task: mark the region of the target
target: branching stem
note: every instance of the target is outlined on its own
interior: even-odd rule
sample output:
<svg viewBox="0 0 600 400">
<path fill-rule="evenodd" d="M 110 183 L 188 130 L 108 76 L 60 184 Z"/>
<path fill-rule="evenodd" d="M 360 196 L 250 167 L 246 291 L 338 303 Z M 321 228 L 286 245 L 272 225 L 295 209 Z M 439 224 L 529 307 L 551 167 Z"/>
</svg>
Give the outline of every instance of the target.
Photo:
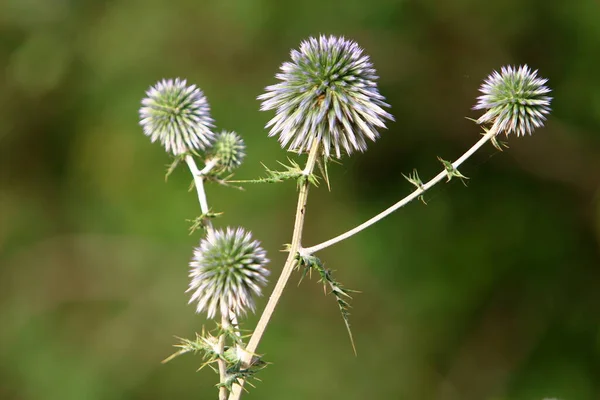
<svg viewBox="0 0 600 400">
<path fill-rule="evenodd" d="M 197 193 L 201 211 L 205 216 L 209 211 L 204 185 L 205 175 L 211 171 L 217 164 L 217 160 L 215 159 L 210 160 L 202 170 L 199 170 L 195 162 L 195 161 L 191 155 L 188 155 L 184 158 L 193 177 L 195 186 Z M 207 232 L 211 234 L 213 229 L 211 220 L 207 220 L 206 223 Z"/>
<path fill-rule="evenodd" d="M 255 352 L 265 330 L 272 316 L 295 265 L 297 252 L 306 255 L 310 255 L 344 240 L 358 233 L 379 221 L 421 195 L 445 178 L 450 177 L 450 173 L 446 168 L 425 184 L 419 186 L 415 191 L 379 214 L 354 228 L 334 238 L 309 248 L 302 248 L 301 242 L 309 185 L 308 177 L 313 171 L 319 147 L 319 142 L 315 141 L 310 151 L 306 166 L 302 174 L 307 178 L 303 180 L 300 188 L 293 235 L 288 256 L 279 279 L 254 331 L 244 354 L 243 363 L 248 365 Z M 495 124 L 480 140 L 455 161 L 451 164 L 453 169 L 456 169 L 476 152 L 480 148 L 498 133 Z M 244 381 L 239 385 L 235 385 L 228 400 L 239 400 L 243 387 Z"/>
<path fill-rule="evenodd" d="M 314 246 L 302 249 L 304 255 L 310 255 L 340 242 L 358 233 L 386 217 L 390 214 L 422 195 L 423 193 L 448 176 L 448 171 L 444 169 L 432 179 L 419 187 L 413 192 L 384 211 L 352 229 L 329 240 Z M 462 156 L 452 163 L 452 167 L 456 169 L 465 161 L 470 157 L 482 146 L 497 134 L 497 129 L 494 124 L 478 142 L 465 152 Z"/>
<path fill-rule="evenodd" d="M 306 166 L 303 172 L 303 179 L 300 186 L 292 240 L 289 250 L 288 256 L 284 265 L 280 276 L 265 308 L 246 348 L 242 361 L 246 366 L 250 363 L 252 358 L 279 301 L 296 263 L 296 256 L 301 246 L 301 242 L 309 188 L 310 184 L 309 180 L 309 176 L 312 172 L 316 163 L 316 158 L 319 152 L 320 146 L 320 141 L 315 139 L 309 153 Z M 228 400 L 239 400 L 242 392 L 244 382 L 242 381 L 240 385 L 234 385 L 232 393 Z"/>
</svg>

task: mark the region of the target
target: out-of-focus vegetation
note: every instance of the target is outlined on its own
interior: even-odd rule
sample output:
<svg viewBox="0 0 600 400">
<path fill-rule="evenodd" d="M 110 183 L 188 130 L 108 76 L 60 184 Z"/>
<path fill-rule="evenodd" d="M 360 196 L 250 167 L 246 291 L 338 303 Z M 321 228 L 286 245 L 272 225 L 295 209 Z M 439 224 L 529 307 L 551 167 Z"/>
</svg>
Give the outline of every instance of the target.
<svg viewBox="0 0 600 400">
<path fill-rule="evenodd" d="M 162 366 L 178 336 L 191 337 L 206 323 L 186 302 L 187 264 L 199 235 L 187 236 L 188 221 L 200 213 L 187 170 L 180 168 L 165 183 L 163 178 L 169 158 L 158 144 L 151 145 L 138 126 L 138 107 L 145 90 L 161 78 L 183 77 L 205 90 L 219 128 L 235 130 L 247 140 L 248 158 L 236 176 L 242 179 L 262 175 L 261 161 L 273 168 L 288 156 L 262 127 L 272 114 L 258 112 L 257 97 L 301 40 L 319 33 L 344 35 L 358 42 L 370 55 L 380 76 L 380 88 L 397 120 L 369 150 L 330 168 L 332 192 L 324 186 L 311 192 L 304 244 L 313 245 L 363 221 L 413 189 L 401 176 L 417 168 L 423 180 L 440 170 L 436 156 L 454 159 L 478 139 L 481 130 L 465 118 L 480 115 L 470 110 L 482 80 L 501 65 L 526 63 L 546 77 L 553 92 L 553 112 L 546 127 L 525 138 L 508 138 L 510 149 L 500 154 L 489 145 L 460 170 L 470 178 L 467 188 L 455 180 L 426 194 L 427 206 L 417 202 L 356 237 L 319 255 L 346 286 L 362 291 L 354 297 L 351 320 L 359 355 L 354 357 L 333 297 L 324 295 L 316 280 L 290 285 L 259 349 L 271 363 L 247 399 L 542 399 L 600 399 L 600 13 L 597 1 L 529 0 L 476 1 L 312 0 L 293 2 L 270 0 L 113 0 L 3 0 L 0 11 L 0 399 L 216 399 L 216 375 L 207 369 L 196 373 L 201 358 L 188 355 Z M 248 187 L 245 192 L 209 186 L 209 200 L 215 211 L 226 211 L 218 225 L 245 226 L 268 248 L 274 282 L 283 263 L 282 240 L 289 240 L 295 203 L 294 183 Z M 244 325 L 250 330 L 258 319 L 254 315 Z"/>
</svg>

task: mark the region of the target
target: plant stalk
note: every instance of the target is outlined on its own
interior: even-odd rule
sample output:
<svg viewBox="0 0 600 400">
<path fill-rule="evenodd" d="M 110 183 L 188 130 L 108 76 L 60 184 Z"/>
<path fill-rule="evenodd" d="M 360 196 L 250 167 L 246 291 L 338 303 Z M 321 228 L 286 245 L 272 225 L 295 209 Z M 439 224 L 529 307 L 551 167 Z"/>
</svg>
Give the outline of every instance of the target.
<svg viewBox="0 0 600 400">
<path fill-rule="evenodd" d="M 216 160 L 214 159 L 208 162 L 202 170 L 199 170 L 192 156 L 186 155 L 185 160 L 193 177 L 202 214 L 206 215 L 209 211 L 206 193 L 204 187 L 205 175 L 211 171 L 216 165 Z M 221 385 L 226 383 L 227 375 L 227 365 L 222 357 L 217 360 Z M 222 316 L 221 321 L 221 328 L 224 330 L 228 329 L 230 322 L 230 318 L 235 319 L 236 315 L 231 311 L 229 316 Z M 219 356 L 223 357 L 225 346 L 225 341 L 226 337 L 224 333 L 219 336 L 218 347 Z M 222 385 L 219 389 L 219 400 L 227 400 L 229 392 L 226 386 Z M 207 219 L 205 224 L 208 235 L 212 235 L 214 231 L 211 220 Z"/>
<path fill-rule="evenodd" d="M 303 171 L 304 178 L 301 183 L 299 191 L 297 207 L 291 245 L 290 244 L 289 253 L 280 276 L 265 308 L 246 348 L 241 362 L 245 365 L 249 365 L 254 354 L 279 301 L 296 263 L 296 255 L 301 247 L 301 241 L 305 216 L 308 193 L 310 184 L 308 175 L 312 174 L 320 147 L 320 141 L 315 139 L 310 150 L 305 168 Z M 239 384 L 234 385 L 229 400 L 239 400 L 242 392 L 244 381 Z"/>
<path fill-rule="evenodd" d="M 448 172 L 444 169 L 432 179 L 419 187 L 413 192 L 384 211 L 352 229 L 331 239 L 314 246 L 302 249 L 302 255 L 310 255 L 340 242 L 356 234 L 369 227 L 420 196 L 429 189 L 448 176 Z M 477 143 L 476 143 L 459 158 L 452 163 L 452 167 L 456 169 L 476 152 L 481 147 L 490 140 L 497 134 L 497 129 L 494 124 Z"/>
<path fill-rule="evenodd" d="M 217 362 L 218 366 L 220 379 L 220 383 L 223 384 L 226 382 L 227 374 L 227 366 L 225 360 L 219 358 Z M 225 346 L 225 334 L 222 334 L 219 336 L 218 347 L 219 356 L 223 358 Z M 219 389 L 219 400 L 227 400 L 229 393 L 227 387 L 223 385 Z M 223 315 L 221 318 L 222 329 L 224 330 L 228 328 L 229 323 L 228 318 Z"/>
</svg>

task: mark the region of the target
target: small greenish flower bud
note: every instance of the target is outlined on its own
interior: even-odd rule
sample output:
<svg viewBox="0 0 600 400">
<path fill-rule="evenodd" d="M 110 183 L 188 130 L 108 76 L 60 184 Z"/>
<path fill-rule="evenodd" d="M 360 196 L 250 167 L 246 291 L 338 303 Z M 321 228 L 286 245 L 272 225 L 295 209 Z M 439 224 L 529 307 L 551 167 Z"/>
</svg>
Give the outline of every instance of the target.
<svg viewBox="0 0 600 400">
<path fill-rule="evenodd" d="M 245 158 L 245 145 L 243 139 L 237 134 L 233 132 L 222 131 L 221 133 L 217 134 L 211 151 L 212 156 L 218 158 L 218 166 L 225 171 L 231 171 L 240 166 Z"/>
<path fill-rule="evenodd" d="M 499 133 L 503 132 L 507 135 L 513 133 L 519 136 L 532 133 L 534 129 L 543 126 L 546 116 L 550 111 L 551 97 L 546 96 L 551 90 L 545 86 L 547 79 L 537 77 L 537 70 L 532 71 L 525 65 L 518 67 L 506 66 L 501 68 L 501 73 L 495 71 L 485 80 L 479 90 L 484 94 L 478 97 L 478 102 L 472 109 L 487 109 L 486 113 L 476 121 L 480 124 L 493 124 Z"/>
<path fill-rule="evenodd" d="M 195 250 L 193 258 L 190 264 L 190 274 L 191 282 L 187 291 L 192 293 L 190 303 L 197 301 L 197 313 L 206 312 L 209 318 L 214 318 L 217 312 L 228 317 L 230 310 L 237 314 L 246 313 L 248 309 L 254 311 L 254 295 L 261 295 L 261 287 L 265 285 L 270 272 L 264 267 L 268 262 L 265 250 L 261 248 L 259 242 L 252 239 L 251 234 L 240 228 L 234 230 L 228 227 L 225 232 L 220 230 L 211 231 Z"/>
<path fill-rule="evenodd" d="M 195 150 L 203 150 L 211 145 L 214 135 L 211 130 L 214 122 L 210 115 L 210 109 L 206 98 L 201 90 L 194 85 L 186 86 L 186 80 L 177 79 L 162 80 L 148 90 L 145 97 L 142 101 L 142 106 L 139 112 L 141 125 L 145 135 L 149 136 L 152 142 L 159 140 L 168 152 L 176 156 Z"/>
<path fill-rule="evenodd" d="M 282 146 L 299 153 L 309 151 L 315 139 L 321 141 L 322 153 L 328 158 L 333 150 L 336 157 L 340 159 L 342 149 L 349 155 L 354 151 L 365 151 L 367 147 L 367 139 L 374 141 L 379 135 L 377 128 L 385 128 L 384 119 L 393 120 L 392 116 L 381 107 L 390 107 L 384 101 L 384 97 L 379 93 L 376 82 L 378 78 L 369 58 L 355 42 L 334 36 L 321 36 L 317 39 L 312 37 L 301 43 L 300 49 L 291 51 L 291 62 L 284 62 L 276 76 L 280 83 L 266 87 L 266 93 L 257 98 L 262 101 L 261 110 L 276 109 L 276 116 L 268 122 L 266 127 L 270 129 L 269 136 L 279 135 L 279 140 Z"/>
</svg>

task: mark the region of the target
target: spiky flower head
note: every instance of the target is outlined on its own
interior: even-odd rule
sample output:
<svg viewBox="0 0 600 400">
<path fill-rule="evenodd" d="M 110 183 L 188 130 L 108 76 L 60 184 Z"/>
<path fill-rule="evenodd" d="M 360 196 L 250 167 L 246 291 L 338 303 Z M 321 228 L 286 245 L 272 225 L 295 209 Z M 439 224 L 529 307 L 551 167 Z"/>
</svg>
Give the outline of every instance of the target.
<svg viewBox="0 0 600 400">
<path fill-rule="evenodd" d="M 484 94 L 478 97 L 478 103 L 472 108 L 477 109 L 487 109 L 486 113 L 476 121 L 480 124 L 493 124 L 499 133 L 503 132 L 507 135 L 513 133 L 519 136 L 532 133 L 534 129 L 543 126 L 546 116 L 550 111 L 550 103 L 553 98 L 546 96 L 551 90 L 545 85 L 548 80 L 537 76 L 537 70 L 533 71 L 526 65 L 518 67 L 504 66 L 499 74 L 496 70 L 487 78 L 479 89 Z"/>
<path fill-rule="evenodd" d="M 308 151 L 316 138 L 320 141 L 323 154 L 328 158 L 332 150 L 339 159 L 342 149 L 349 155 L 355 150 L 365 151 L 367 146 L 366 139 L 374 140 L 379 136 L 377 128 L 385 128 L 384 119 L 393 120 L 393 116 L 381 107 L 390 107 L 385 102 L 376 85 L 377 76 L 370 59 L 356 43 L 342 37 L 328 36 L 321 36 L 317 39 L 312 37 L 301 43 L 300 49 L 291 51 L 291 62 L 284 62 L 276 76 L 282 82 L 266 87 L 266 92 L 257 98 L 262 101 L 261 110 L 276 109 L 276 116 L 268 122 L 266 127 L 270 129 L 269 136 L 279 135 L 279 140 L 282 146 L 299 153 Z"/>
<path fill-rule="evenodd" d="M 231 171 L 240 166 L 245 157 L 245 144 L 242 138 L 234 132 L 222 131 L 216 135 L 211 152 L 212 156 L 218 158 L 218 165 L 222 170 Z"/>
<path fill-rule="evenodd" d="M 176 156 L 195 150 L 203 150 L 209 146 L 214 136 L 211 130 L 214 121 L 210 115 L 210 109 L 206 98 L 201 90 L 194 85 L 187 86 L 186 80 L 177 79 L 162 80 L 148 90 L 140 108 L 140 124 L 143 128 L 144 134 L 150 137 L 152 142 L 159 140 L 167 151 Z"/>
<path fill-rule="evenodd" d="M 189 303 L 197 301 L 197 313 L 206 311 L 209 318 L 213 318 L 218 310 L 223 316 L 228 316 L 230 310 L 237 314 L 246 313 L 248 309 L 254 311 L 254 295 L 261 295 L 261 286 L 265 285 L 270 272 L 264 267 L 268 262 L 265 250 L 260 247 L 260 243 L 252 238 L 250 233 L 244 231 L 241 227 L 236 230 L 227 227 L 226 231 L 218 230 L 210 231 L 205 239 L 201 240 L 199 247 L 195 249 L 193 258 L 190 264 L 190 272 L 191 282 L 187 291 L 192 293 Z"/>
</svg>

